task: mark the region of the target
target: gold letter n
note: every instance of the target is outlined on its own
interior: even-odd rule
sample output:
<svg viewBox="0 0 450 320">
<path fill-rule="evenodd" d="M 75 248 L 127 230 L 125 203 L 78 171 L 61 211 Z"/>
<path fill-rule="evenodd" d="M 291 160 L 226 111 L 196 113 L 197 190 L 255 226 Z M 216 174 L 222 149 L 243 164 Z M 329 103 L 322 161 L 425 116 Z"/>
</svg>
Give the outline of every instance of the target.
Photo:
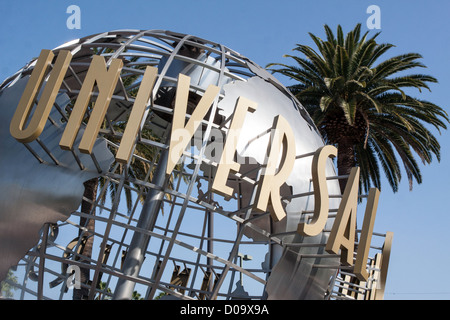
<svg viewBox="0 0 450 320">
<path fill-rule="evenodd" d="M 95 83 L 97 84 L 99 93 L 92 111 L 87 125 L 79 146 L 79 150 L 84 153 L 90 154 L 110 103 L 112 95 L 117 83 L 123 64 L 122 60 L 113 58 L 108 71 L 103 56 L 94 56 L 75 104 L 60 142 L 60 147 L 65 150 L 72 150 L 74 142 L 78 132 L 92 94 Z"/>
</svg>

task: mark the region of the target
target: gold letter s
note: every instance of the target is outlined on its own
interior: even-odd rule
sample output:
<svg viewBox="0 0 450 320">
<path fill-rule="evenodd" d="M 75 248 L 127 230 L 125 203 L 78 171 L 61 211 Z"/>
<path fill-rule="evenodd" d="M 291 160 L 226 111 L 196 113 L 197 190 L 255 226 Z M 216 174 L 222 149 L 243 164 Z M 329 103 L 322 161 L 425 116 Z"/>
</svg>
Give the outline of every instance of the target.
<svg viewBox="0 0 450 320">
<path fill-rule="evenodd" d="M 328 157 L 336 157 L 337 153 L 337 149 L 334 146 L 328 145 L 317 150 L 314 156 L 311 169 L 312 169 L 312 175 L 314 191 L 314 215 L 311 223 L 300 223 L 298 226 L 298 233 L 304 236 L 316 236 L 322 231 L 325 226 L 328 216 L 329 206 L 328 191 L 325 173 L 325 167 Z"/>
</svg>

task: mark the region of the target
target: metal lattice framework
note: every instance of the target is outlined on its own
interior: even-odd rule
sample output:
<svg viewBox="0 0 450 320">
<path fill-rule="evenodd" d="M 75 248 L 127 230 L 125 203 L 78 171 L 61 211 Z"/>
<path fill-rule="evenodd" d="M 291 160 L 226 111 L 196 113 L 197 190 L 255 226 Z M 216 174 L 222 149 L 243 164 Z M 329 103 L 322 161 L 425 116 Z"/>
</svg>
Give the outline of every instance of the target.
<svg viewBox="0 0 450 320">
<path fill-rule="evenodd" d="M 256 78 L 271 86 L 289 101 L 298 121 L 304 123 L 312 136 L 320 138 L 309 117 L 301 106 L 277 80 L 253 62 L 225 46 L 192 36 L 159 30 L 142 31 L 120 30 L 94 35 L 65 44 L 53 50 L 56 56 L 60 50 L 70 50 L 73 56 L 48 126 L 65 126 L 93 55 L 102 55 L 109 66 L 113 59 L 122 59 L 124 66 L 99 138 L 107 143 L 107 150 L 94 152 L 91 156 L 82 155 L 76 150 L 71 153 L 72 160 L 76 162 L 78 171 L 91 170 L 94 174 L 96 194 L 91 198 L 85 194 L 83 198 L 87 211 L 81 206 L 65 219 L 45 224 L 40 233 L 40 240 L 24 257 L 5 281 L 18 290 L 12 290 L 16 299 L 71 299 L 76 293 L 87 299 L 173 298 L 190 299 L 351 298 L 348 279 L 336 276 L 336 270 L 341 270 L 337 257 L 323 251 L 327 230 L 317 238 L 307 239 L 298 236 L 292 226 L 311 217 L 311 189 L 310 174 L 303 174 L 305 189 L 287 192 L 283 196 L 286 202 L 303 201 L 292 209 L 298 212 L 298 219 L 279 227 L 268 218 L 268 213 L 254 213 L 251 206 L 262 165 L 257 161 L 251 162 L 231 178 L 236 191 L 236 197 L 226 199 L 211 192 L 211 185 L 217 160 L 208 153 L 214 135 L 225 137 L 230 114 L 218 112 L 226 96 L 226 84 L 247 83 Z M 219 86 L 221 91 L 201 127 L 202 134 L 196 137 L 192 147 L 184 151 L 182 160 L 168 180 L 163 173 L 167 158 L 168 141 L 178 72 L 191 76 L 190 106 L 194 107 L 209 83 Z M 119 146 L 124 127 L 146 66 L 158 66 L 158 76 L 131 159 L 126 165 L 111 160 Z M 299 287 L 300 295 L 283 296 L 268 287 L 268 283 L 290 275 L 285 267 L 274 268 L 280 260 L 289 262 L 288 253 L 294 254 L 299 263 L 292 266 L 307 277 L 316 277 L 320 285 Z M 25 144 L 30 156 L 41 166 L 65 166 L 43 138 L 32 144 Z M 0 92 L 16 86 L 32 72 L 35 59 L 0 85 Z M 71 287 L 72 272 L 88 273 L 89 282 L 82 283 L 80 291 Z M 314 143 L 305 147 L 297 157 L 307 168 L 315 147 Z M 340 195 L 336 193 L 332 198 L 329 220 L 333 221 Z M 255 127 L 253 139 L 264 137 L 268 128 Z M 373 283 L 359 285 L 367 292 L 373 287 Z M 331 175 L 330 180 L 336 188 L 338 177 Z M 89 108 L 84 123 L 89 119 Z M 97 98 L 94 91 L 92 102 Z"/>
</svg>

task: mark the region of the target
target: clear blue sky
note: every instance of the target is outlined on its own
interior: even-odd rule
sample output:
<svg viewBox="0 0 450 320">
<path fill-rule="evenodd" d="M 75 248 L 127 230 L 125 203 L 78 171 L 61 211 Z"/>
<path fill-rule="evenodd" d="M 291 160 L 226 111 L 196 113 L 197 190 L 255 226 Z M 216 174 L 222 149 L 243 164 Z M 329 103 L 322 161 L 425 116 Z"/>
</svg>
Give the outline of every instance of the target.
<svg viewBox="0 0 450 320">
<path fill-rule="evenodd" d="M 323 36 L 323 25 L 327 24 L 334 29 L 340 23 L 346 32 L 360 22 L 367 31 L 366 22 L 370 15 L 365 12 L 369 5 L 378 5 L 381 10 L 381 34 L 378 41 L 395 44 L 396 48 L 392 49 L 390 55 L 417 52 L 423 55 L 423 62 L 429 69 L 417 71 L 433 75 L 440 82 L 431 86 L 432 92 L 424 92 L 420 98 L 430 100 L 450 112 L 448 100 L 450 89 L 450 18 L 450 2 L 433 0 L 424 1 L 334 0 L 303 1 L 299 0 L 231 0 L 221 1 L 213 0 L 79 1 L 52 0 L 44 1 L 10 1 L 0 0 L 0 53 L 0 81 L 17 71 L 32 58 L 38 56 L 41 49 L 51 49 L 70 40 L 101 32 L 119 29 L 161 29 L 190 34 L 224 44 L 263 66 L 270 62 L 291 62 L 281 56 L 291 52 L 297 43 L 312 45 L 308 32 Z M 376 232 L 394 231 L 394 241 L 385 299 L 450 299 L 450 279 L 447 275 L 450 264 L 450 234 L 448 230 L 450 219 L 447 200 L 450 196 L 450 134 L 444 131 L 439 138 L 442 149 L 442 162 L 433 161 L 432 166 L 421 166 L 424 182 L 410 191 L 407 180 L 402 181 L 399 193 L 393 194 L 386 182 L 382 190 L 375 227 Z M 81 30 L 71 30 L 66 27 L 67 7 L 74 4 L 81 8 Z M 287 83 L 287 79 L 279 78 L 282 82 Z"/>
</svg>

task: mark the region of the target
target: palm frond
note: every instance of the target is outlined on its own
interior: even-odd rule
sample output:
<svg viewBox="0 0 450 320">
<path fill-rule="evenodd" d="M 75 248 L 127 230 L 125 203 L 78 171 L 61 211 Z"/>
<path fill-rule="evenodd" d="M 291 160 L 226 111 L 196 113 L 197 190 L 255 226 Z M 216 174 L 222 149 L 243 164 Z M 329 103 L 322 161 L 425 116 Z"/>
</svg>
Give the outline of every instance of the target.
<svg viewBox="0 0 450 320">
<path fill-rule="evenodd" d="M 354 29 L 344 35 L 342 27 L 338 26 L 335 34 L 328 25 L 324 26 L 325 40 L 309 32 L 309 34 L 317 49 L 299 43 L 293 50 L 302 56 L 289 55 L 285 56 L 295 62 L 293 65 L 274 63 L 267 66 L 271 72 L 286 76 L 297 82 L 288 88 L 306 108 L 326 142 L 337 146 L 351 142 L 353 148 L 351 157 L 354 161 L 354 166 L 360 166 L 362 183 L 366 189 L 371 185 L 380 186 L 380 170 L 383 170 L 388 182 L 394 191 L 398 190 L 402 174 L 399 162 L 401 162 L 411 187 L 414 181 L 421 184 L 422 178 L 415 156 L 425 164 L 430 164 L 433 158 L 440 160 L 440 144 L 428 127 L 436 129 L 439 133 L 448 126 L 449 116 L 443 108 L 433 103 L 410 96 L 409 91 L 416 88 L 419 94 L 424 90 L 432 91 L 430 85 L 437 83 L 437 79 L 429 75 L 418 73 L 405 74 L 410 70 L 427 67 L 420 60 L 424 58 L 418 53 L 409 53 L 398 55 L 382 60 L 383 56 L 395 45 L 387 43 L 377 43 L 379 32 L 369 37 L 369 32 L 361 33 L 361 24 L 357 24 Z M 351 168 L 337 168 L 343 174 L 347 174 Z"/>
</svg>

